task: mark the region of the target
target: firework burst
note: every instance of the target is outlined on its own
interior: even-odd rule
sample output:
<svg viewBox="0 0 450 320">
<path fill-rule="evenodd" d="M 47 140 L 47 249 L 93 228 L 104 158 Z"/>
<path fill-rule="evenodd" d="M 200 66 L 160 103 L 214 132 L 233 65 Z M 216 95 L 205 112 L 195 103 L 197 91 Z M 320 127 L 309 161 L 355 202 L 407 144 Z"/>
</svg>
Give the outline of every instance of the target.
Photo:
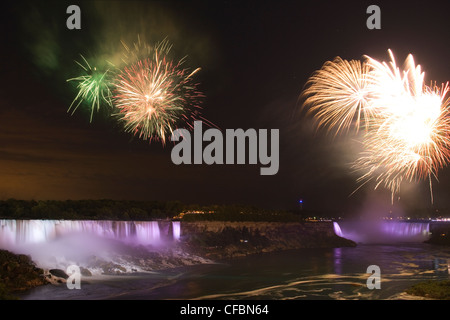
<svg viewBox="0 0 450 320">
<path fill-rule="evenodd" d="M 302 92 L 305 98 L 305 105 L 310 107 L 308 112 L 314 114 L 318 122 L 318 127 L 328 127 L 328 130 L 336 129 L 336 133 L 342 130 L 348 130 L 353 124 L 357 130 L 359 130 L 361 122 L 369 119 L 373 111 L 369 102 L 371 96 L 368 75 L 371 68 L 367 63 L 356 60 L 349 61 L 336 57 L 333 61 L 329 61 L 324 64 L 321 69 L 317 71 L 311 76 L 306 84 L 306 89 Z"/>
<path fill-rule="evenodd" d="M 375 118 L 369 131 L 365 133 L 363 142 L 364 150 L 352 167 L 365 173 L 357 180 L 361 182 L 375 180 L 377 186 L 382 185 L 391 190 L 392 194 L 399 193 L 402 181 L 412 182 L 429 178 L 431 188 L 431 177 L 437 178 L 438 170 L 446 166 L 450 158 L 450 142 L 449 135 L 450 125 L 448 103 L 445 99 L 449 87 L 446 85 L 440 88 L 425 86 L 422 92 L 389 99 L 390 101 L 394 100 L 395 104 L 387 105 L 382 117 Z"/>
<path fill-rule="evenodd" d="M 152 57 L 144 59 L 124 68 L 117 76 L 114 98 L 115 105 L 119 112 L 115 114 L 123 124 L 125 131 L 130 132 L 145 140 L 158 139 L 164 144 L 168 136 L 182 123 L 189 124 L 189 119 L 195 119 L 199 105 L 199 99 L 203 95 L 196 89 L 197 85 L 193 81 L 193 76 L 199 69 L 190 72 L 182 67 L 182 61 L 175 62 L 168 57 L 170 47 L 165 44 L 155 48 Z"/>
<path fill-rule="evenodd" d="M 81 55 L 85 65 L 75 61 L 84 71 L 84 75 L 69 79 L 66 81 L 77 81 L 78 83 L 77 87 L 78 91 L 68 110 L 74 113 L 82 103 L 86 104 L 90 109 L 90 121 L 92 122 L 94 111 L 99 111 L 102 104 L 106 104 L 110 108 L 112 108 L 112 94 L 110 88 L 112 85 L 111 71 L 108 67 L 103 72 L 96 67 L 92 67 L 85 58 Z"/>
<path fill-rule="evenodd" d="M 389 63 L 377 61 L 367 56 L 364 62 L 347 62 L 339 58 L 327 63 L 309 79 L 307 88 L 303 94 L 307 95 L 305 103 L 315 115 L 320 126 L 336 127 L 337 131 L 355 125 L 357 130 L 364 125 L 363 143 L 364 150 L 353 164 L 353 168 L 363 173 L 357 181 L 363 184 L 374 180 L 376 189 L 382 184 L 391 191 L 393 195 L 399 192 L 403 181 L 417 181 L 428 178 L 431 184 L 432 177 L 437 178 L 437 172 L 450 161 L 450 128 L 449 101 L 446 97 L 449 90 L 448 83 L 441 86 L 432 85 L 428 86 L 424 84 L 425 75 L 420 66 L 415 64 L 413 56 L 408 55 L 403 70 L 397 67 L 393 53 L 389 50 L 391 60 Z"/>
</svg>

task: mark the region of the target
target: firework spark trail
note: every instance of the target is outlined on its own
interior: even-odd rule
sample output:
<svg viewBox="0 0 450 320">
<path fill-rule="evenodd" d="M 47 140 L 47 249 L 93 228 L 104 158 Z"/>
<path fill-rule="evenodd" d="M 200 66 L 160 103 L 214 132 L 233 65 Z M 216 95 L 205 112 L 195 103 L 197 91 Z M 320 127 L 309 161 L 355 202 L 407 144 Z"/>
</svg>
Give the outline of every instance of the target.
<svg viewBox="0 0 450 320">
<path fill-rule="evenodd" d="M 420 66 L 415 64 L 412 54 L 408 56 L 403 70 L 397 67 L 393 53 L 389 50 L 391 61 L 381 63 L 367 56 L 364 62 L 347 61 L 337 58 L 332 62 L 328 62 L 308 80 L 307 87 L 303 93 L 306 97 L 305 104 L 318 120 L 318 126 L 327 126 L 331 129 L 337 128 L 336 134 L 343 128 L 350 128 L 353 124 L 358 132 L 360 127 L 364 127 L 363 144 L 364 150 L 358 159 L 353 163 L 352 168 L 363 172 L 357 181 L 364 184 L 374 180 L 377 188 L 382 185 L 390 190 L 393 195 L 399 192 L 403 181 L 417 181 L 428 178 L 431 186 L 431 178 L 437 178 L 437 172 L 450 161 L 450 138 L 449 101 L 446 97 L 449 90 L 448 84 L 428 86 L 424 84 L 425 75 Z"/>
<path fill-rule="evenodd" d="M 123 50 L 121 59 L 124 64 L 128 66 L 142 60 L 145 60 L 151 57 L 157 52 L 165 53 L 168 54 L 172 48 L 172 46 L 169 41 L 165 39 L 157 43 L 153 46 L 141 39 L 140 34 L 137 37 L 137 42 L 135 42 L 131 45 L 127 45 L 125 41 L 121 40 Z"/>
<path fill-rule="evenodd" d="M 112 108 L 112 94 L 110 88 L 112 86 L 111 81 L 111 73 L 109 67 L 105 72 L 98 70 L 96 66 L 92 68 L 85 58 L 81 55 L 85 65 L 75 61 L 84 71 L 87 74 L 66 80 L 68 81 L 79 81 L 77 86 L 78 92 L 71 104 L 68 110 L 68 113 L 71 109 L 73 114 L 83 102 L 89 105 L 90 111 L 90 120 L 92 123 L 94 111 L 99 111 L 103 101 L 108 107 Z M 78 101 L 76 105 L 74 105 L 76 101 Z"/>
<path fill-rule="evenodd" d="M 114 114 L 124 123 L 125 131 L 130 132 L 145 140 L 159 139 L 164 144 L 166 139 L 182 121 L 189 125 L 189 120 L 194 120 L 197 114 L 195 109 L 199 107 L 198 103 L 202 95 L 197 89 L 197 85 L 193 81 L 193 75 L 198 72 L 199 68 L 191 72 L 181 66 L 184 61 L 173 62 L 167 55 L 170 47 L 164 41 L 162 46 L 156 46 L 152 57 L 145 59 L 124 68 L 117 78 L 114 101 L 119 113 Z"/>
</svg>

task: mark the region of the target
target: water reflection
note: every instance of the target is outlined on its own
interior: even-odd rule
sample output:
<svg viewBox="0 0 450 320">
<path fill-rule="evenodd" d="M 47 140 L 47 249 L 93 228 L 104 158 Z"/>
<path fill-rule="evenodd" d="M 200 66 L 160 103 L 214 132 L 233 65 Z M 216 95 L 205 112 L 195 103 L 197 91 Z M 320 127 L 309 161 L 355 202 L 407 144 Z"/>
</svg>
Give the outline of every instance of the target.
<svg viewBox="0 0 450 320">
<path fill-rule="evenodd" d="M 340 275 L 342 274 L 342 248 L 335 248 L 333 249 L 334 263 L 334 273 Z"/>
</svg>

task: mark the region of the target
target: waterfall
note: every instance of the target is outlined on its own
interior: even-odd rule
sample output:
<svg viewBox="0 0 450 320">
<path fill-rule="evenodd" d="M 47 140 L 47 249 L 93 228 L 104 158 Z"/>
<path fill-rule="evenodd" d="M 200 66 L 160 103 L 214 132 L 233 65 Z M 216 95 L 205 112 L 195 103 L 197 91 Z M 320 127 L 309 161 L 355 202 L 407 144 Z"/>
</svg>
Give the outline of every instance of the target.
<svg viewBox="0 0 450 320">
<path fill-rule="evenodd" d="M 340 237 L 344 237 L 343 233 L 338 223 L 337 222 L 333 222 L 334 231 L 336 235 Z"/>
<path fill-rule="evenodd" d="M 81 234 L 87 234 L 101 237 L 142 244 L 156 244 L 166 238 L 170 238 L 178 240 L 180 236 L 180 221 L 175 221 L 171 222 L 172 228 L 166 227 L 168 222 L 148 221 L 131 221 L 75 220 L 22 220 L 0 219 L 0 247 L 5 248 L 13 245 L 43 243 L 62 236 L 76 233 Z M 173 234 L 166 234 L 171 230 Z"/>
<path fill-rule="evenodd" d="M 180 239 L 181 233 L 181 226 L 180 221 L 174 221 L 172 222 L 173 234 L 173 239 L 178 240 Z"/>
<path fill-rule="evenodd" d="M 392 221 L 373 220 L 371 221 L 341 221 L 340 223 L 334 222 L 334 230 L 337 235 L 350 239 L 356 242 L 367 243 L 379 243 L 402 242 L 422 242 L 428 239 L 430 234 L 430 222 L 424 222 Z"/>
<path fill-rule="evenodd" d="M 390 235 L 401 237 L 422 236 L 428 236 L 429 232 L 429 223 L 417 222 L 387 222 L 382 225 L 383 231 L 385 234 Z"/>
</svg>

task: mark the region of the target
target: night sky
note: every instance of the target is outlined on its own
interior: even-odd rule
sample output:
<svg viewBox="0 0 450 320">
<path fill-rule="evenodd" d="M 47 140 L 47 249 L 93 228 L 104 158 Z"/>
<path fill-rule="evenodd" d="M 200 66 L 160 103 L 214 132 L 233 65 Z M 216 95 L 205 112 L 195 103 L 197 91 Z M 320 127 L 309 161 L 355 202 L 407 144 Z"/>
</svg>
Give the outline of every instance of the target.
<svg viewBox="0 0 450 320">
<path fill-rule="evenodd" d="M 449 5 L 446 1 L 214 1 L 98 1 L 16 2 L 2 7 L 1 19 L 0 160 L 0 199 L 95 199 L 178 200 L 187 203 L 210 204 L 248 204 L 268 208 L 295 209 L 299 199 L 304 199 L 304 208 L 336 213 L 357 212 L 373 205 L 384 208 L 390 207 L 390 193 L 385 190 L 373 191 L 374 185 L 368 184 L 349 197 L 358 186 L 355 174 L 348 165 L 357 156 L 358 142 L 350 135 L 334 138 L 316 130 L 312 119 L 301 114 L 299 96 L 308 77 L 326 61 L 338 56 L 348 60 L 368 55 L 379 60 L 389 60 L 387 49 L 392 49 L 400 65 L 410 52 L 426 72 L 426 82 L 434 80 L 440 83 L 450 80 Z M 123 131 L 120 125 L 104 113 L 95 114 L 93 122 L 89 123 L 89 113 L 81 111 L 71 116 L 67 110 L 75 94 L 74 87 L 65 80 L 79 74 L 76 63 L 80 53 L 87 57 L 111 56 L 121 52 L 120 39 L 131 44 L 139 35 L 151 44 L 166 38 L 173 44 L 173 53 L 179 57 L 187 56 L 186 66 L 203 68 L 197 76 L 199 88 L 205 95 L 202 114 L 221 129 L 280 129 L 280 168 L 275 176 L 260 176 L 260 165 L 173 165 L 170 156 L 172 145 L 140 140 Z M 427 181 L 404 186 L 398 206 L 431 208 Z M 439 183 L 434 182 L 435 207 L 450 207 L 450 170 L 444 167 L 439 173 Z M 68 30 L 66 9 L 72 3 L 81 7 L 81 30 Z M 381 30 L 368 30 L 366 9 L 372 3 L 381 7 Z"/>
</svg>

